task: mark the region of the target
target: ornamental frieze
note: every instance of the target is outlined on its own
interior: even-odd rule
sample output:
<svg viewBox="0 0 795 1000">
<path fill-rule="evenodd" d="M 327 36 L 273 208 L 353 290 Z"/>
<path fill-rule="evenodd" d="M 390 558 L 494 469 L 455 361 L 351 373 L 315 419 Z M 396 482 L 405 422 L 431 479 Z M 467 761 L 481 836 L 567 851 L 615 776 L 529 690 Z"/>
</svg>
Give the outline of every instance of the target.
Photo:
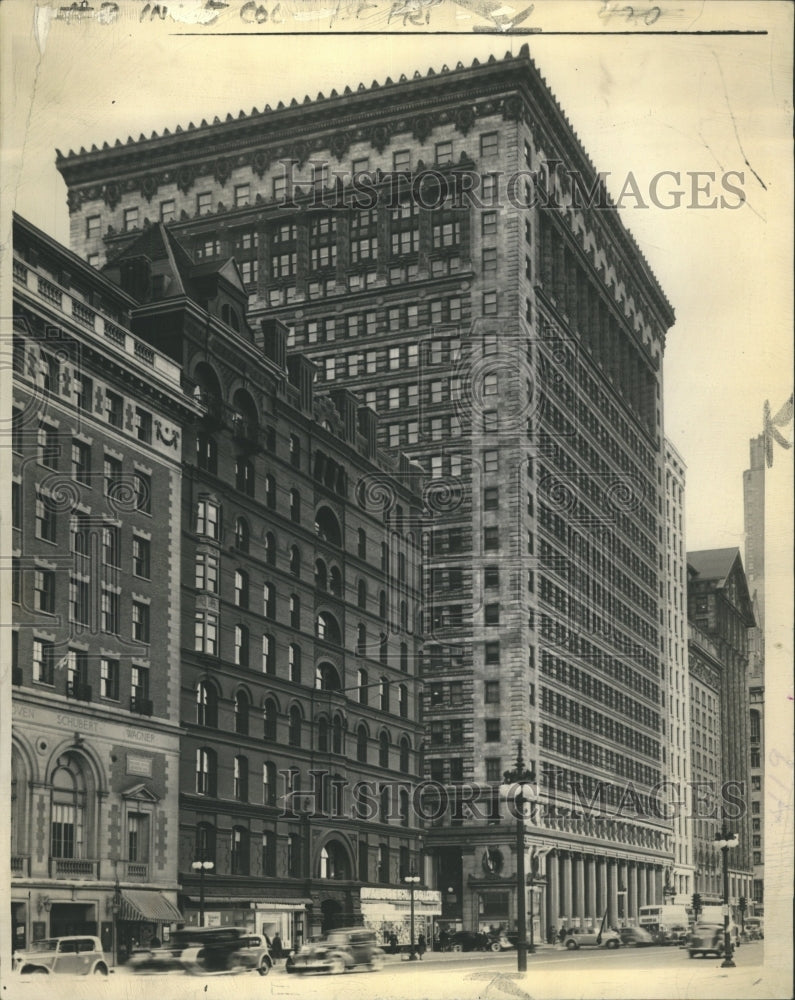
<svg viewBox="0 0 795 1000">
<path fill-rule="evenodd" d="M 430 116 L 425 114 L 417 116 L 413 121 L 412 126 L 412 134 L 420 143 L 424 143 L 431 134 L 434 126 Z"/>
<path fill-rule="evenodd" d="M 222 156 L 215 161 L 213 172 L 214 179 L 223 187 L 229 178 L 231 171 L 230 165 L 228 159 Z"/>
<path fill-rule="evenodd" d="M 339 162 L 343 158 L 350 148 L 351 142 L 350 133 L 342 131 L 334 133 L 329 140 L 329 148 L 331 152 Z"/>
<path fill-rule="evenodd" d="M 156 177 L 150 174 L 146 174 L 140 181 L 140 191 L 142 196 L 150 203 L 158 189 L 158 181 Z"/>
<path fill-rule="evenodd" d="M 111 210 L 114 210 L 121 200 L 121 193 L 119 185 L 115 182 L 110 182 L 103 187 L 103 198 L 105 202 Z"/>
<path fill-rule="evenodd" d="M 464 106 L 455 111 L 454 116 L 455 128 L 465 136 L 467 135 L 474 125 L 476 120 L 476 114 L 472 106 Z"/>
<path fill-rule="evenodd" d="M 270 166 L 271 160 L 270 153 L 265 150 L 257 150 L 252 157 L 252 171 L 261 179 Z"/>
<path fill-rule="evenodd" d="M 195 181 L 194 171 L 192 167 L 188 166 L 182 166 L 177 170 L 176 180 L 177 188 L 185 194 L 192 188 Z"/>
</svg>

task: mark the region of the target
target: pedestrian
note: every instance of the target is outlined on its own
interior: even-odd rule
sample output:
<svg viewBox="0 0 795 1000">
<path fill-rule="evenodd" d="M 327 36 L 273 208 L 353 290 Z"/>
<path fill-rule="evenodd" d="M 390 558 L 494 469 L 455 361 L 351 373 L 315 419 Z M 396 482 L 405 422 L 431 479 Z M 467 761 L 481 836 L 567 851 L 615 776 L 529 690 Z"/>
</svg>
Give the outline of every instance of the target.
<svg viewBox="0 0 795 1000">
<path fill-rule="evenodd" d="M 424 934 L 420 932 L 417 943 L 417 949 L 420 959 L 422 959 L 426 950 L 426 939 Z"/>
<path fill-rule="evenodd" d="M 444 952 L 448 950 L 449 944 L 449 934 L 446 928 L 444 928 L 440 931 L 439 938 L 439 946 L 441 951 Z"/>
<path fill-rule="evenodd" d="M 393 956 L 397 953 L 398 939 L 396 934 L 393 930 L 389 936 L 390 952 Z"/>
<path fill-rule="evenodd" d="M 277 931 L 274 936 L 271 946 L 272 957 L 277 960 L 282 958 L 283 948 L 279 932 Z"/>
<path fill-rule="evenodd" d="M 561 944 L 564 941 L 566 934 L 565 926 L 561 926 L 558 933 L 558 939 Z"/>
</svg>

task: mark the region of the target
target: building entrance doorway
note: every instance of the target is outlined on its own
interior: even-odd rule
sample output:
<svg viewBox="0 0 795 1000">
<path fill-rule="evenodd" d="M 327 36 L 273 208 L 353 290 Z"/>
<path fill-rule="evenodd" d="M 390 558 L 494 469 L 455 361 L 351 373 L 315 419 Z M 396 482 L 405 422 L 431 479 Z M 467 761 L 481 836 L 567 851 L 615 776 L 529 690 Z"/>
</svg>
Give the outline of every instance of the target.
<svg viewBox="0 0 795 1000">
<path fill-rule="evenodd" d="M 340 903 L 335 900 L 327 899 L 321 903 L 322 925 L 322 933 L 325 934 L 334 929 L 339 927 L 344 926 L 344 912 Z"/>
<path fill-rule="evenodd" d="M 97 935 L 98 931 L 93 904 L 53 903 L 50 914 L 50 924 L 49 937 L 56 937 L 74 935 Z"/>
</svg>

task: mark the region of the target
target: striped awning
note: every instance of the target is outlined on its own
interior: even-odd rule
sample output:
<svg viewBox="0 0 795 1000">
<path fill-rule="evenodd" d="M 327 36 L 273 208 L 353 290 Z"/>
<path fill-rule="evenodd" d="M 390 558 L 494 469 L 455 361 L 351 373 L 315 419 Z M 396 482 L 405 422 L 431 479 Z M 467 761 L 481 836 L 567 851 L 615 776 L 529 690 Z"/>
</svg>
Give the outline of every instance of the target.
<svg viewBox="0 0 795 1000">
<path fill-rule="evenodd" d="M 184 920 L 181 913 L 162 893 L 152 890 L 123 890 L 121 894 L 121 905 L 119 917 L 122 921 L 168 923 Z"/>
</svg>

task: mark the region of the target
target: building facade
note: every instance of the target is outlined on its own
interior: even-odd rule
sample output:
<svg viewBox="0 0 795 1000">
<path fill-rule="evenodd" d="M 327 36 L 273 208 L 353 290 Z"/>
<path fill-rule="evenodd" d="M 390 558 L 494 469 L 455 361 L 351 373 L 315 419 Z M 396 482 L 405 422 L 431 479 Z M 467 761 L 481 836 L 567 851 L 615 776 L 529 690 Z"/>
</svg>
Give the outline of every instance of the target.
<svg viewBox="0 0 795 1000">
<path fill-rule="evenodd" d="M 58 166 L 68 186 L 73 248 L 98 263 L 114 258 L 147 226 L 164 221 L 199 262 L 233 254 L 239 263 L 251 321 L 279 319 L 290 331 L 289 342 L 317 363 L 321 382 L 353 389 L 380 412 L 380 443 L 405 449 L 430 475 L 423 532 L 424 580 L 426 775 L 447 788 L 447 804 L 425 834 L 429 877 L 442 892 L 443 916 L 453 928 L 516 921 L 514 824 L 499 807 L 499 786 L 521 743 L 540 794 L 527 839 L 538 865 L 534 930 L 543 935 L 560 925 L 632 920 L 642 904 L 662 901 L 664 874 L 674 860 L 671 820 L 652 806 L 669 766 L 664 758 L 665 686 L 662 357 L 673 311 L 633 240 L 608 202 L 596 171 L 525 49 L 517 56 L 351 90 L 99 150 L 59 155 Z"/>
<path fill-rule="evenodd" d="M 738 548 L 688 552 L 688 618 L 699 630 L 707 635 L 714 645 L 720 667 L 720 786 L 717 797 L 718 812 L 713 820 L 715 834 L 719 833 L 723 819 L 738 836 L 740 844 L 729 853 L 731 901 L 735 906 L 741 897 L 752 899 L 752 820 L 750 800 L 753 786 L 750 773 L 750 716 L 748 675 L 749 665 L 748 634 L 756 625 L 741 556 Z"/>
<path fill-rule="evenodd" d="M 245 318 L 246 294 L 234 262 L 194 262 L 160 224 L 150 229 L 103 270 L 139 298 L 133 331 L 182 366 L 184 390 L 202 407 L 202 417 L 186 432 L 183 458 L 180 824 L 179 876 L 186 921 L 250 926 L 295 948 L 305 936 L 362 921 L 361 890 L 380 888 L 387 907 L 390 888 L 419 865 L 419 817 L 411 805 L 421 770 L 421 731 L 418 716 L 421 470 L 402 455 L 390 456 L 378 449 L 376 413 L 343 388 L 317 394 L 312 361 L 286 351 L 287 329 L 272 319 L 250 328 Z"/>
<path fill-rule="evenodd" d="M 750 466 L 743 474 L 744 526 L 745 538 L 744 562 L 756 625 L 748 631 L 749 655 L 750 751 L 749 761 L 751 786 L 750 793 L 754 909 L 757 914 L 763 913 L 764 896 L 765 754 L 765 642 L 764 638 L 765 606 L 765 516 L 765 460 L 764 435 L 750 440 Z"/>
<path fill-rule="evenodd" d="M 87 264 L 18 217 L 13 228 L 14 328 L 13 419 L 13 556 L 11 866 L 11 908 L 14 949 L 44 937 L 77 933 L 101 935 L 104 949 L 113 955 L 132 940 L 146 941 L 176 922 L 180 713 L 178 662 L 180 615 L 181 461 L 183 427 L 199 413 L 199 406 L 183 394 L 180 365 L 130 333 L 133 300 Z"/>
<path fill-rule="evenodd" d="M 665 894 L 668 901 L 684 905 L 690 905 L 693 891 L 694 861 L 690 811 L 692 807 L 689 785 L 691 773 L 690 704 L 690 685 L 688 681 L 687 582 L 685 504 L 686 467 L 681 456 L 670 440 L 665 440 L 665 527 L 666 535 L 665 558 L 665 618 L 663 622 L 666 646 L 666 757 L 672 793 L 673 866 L 666 880 Z"/>
</svg>

